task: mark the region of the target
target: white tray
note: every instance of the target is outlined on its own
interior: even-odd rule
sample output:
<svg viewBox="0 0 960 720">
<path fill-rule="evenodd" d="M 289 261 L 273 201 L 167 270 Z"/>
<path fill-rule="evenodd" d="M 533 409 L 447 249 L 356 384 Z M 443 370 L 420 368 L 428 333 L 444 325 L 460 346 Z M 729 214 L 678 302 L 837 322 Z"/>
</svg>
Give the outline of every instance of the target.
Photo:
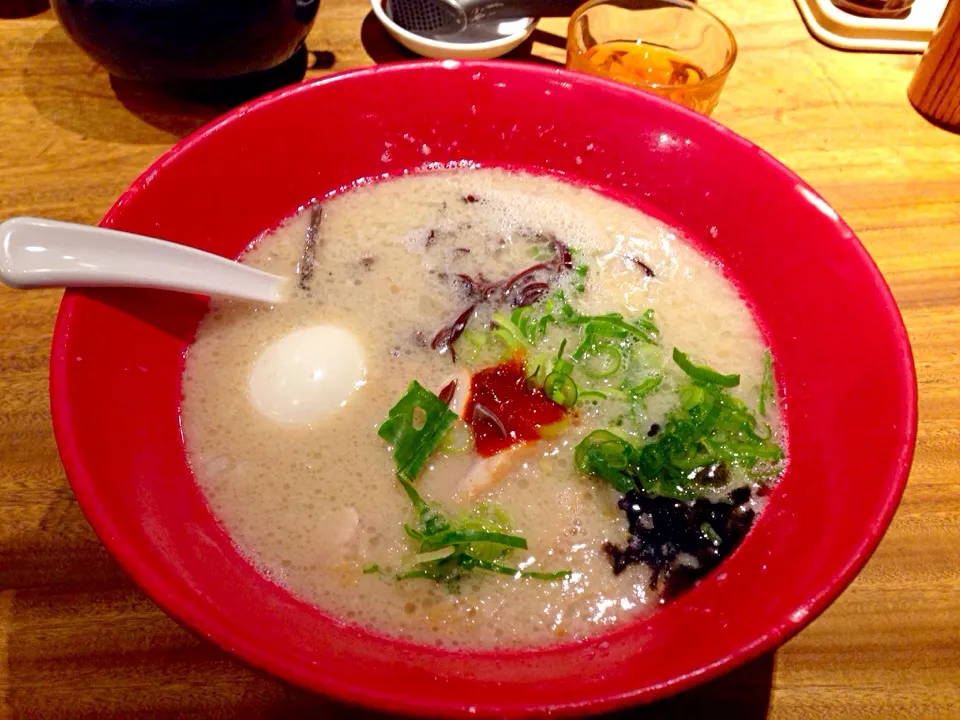
<svg viewBox="0 0 960 720">
<path fill-rule="evenodd" d="M 902 19 L 882 19 L 859 17 L 839 9 L 829 0 L 794 0 L 810 32 L 818 39 L 826 44 L 843 49 L 852 50 L 907 52 L 919 53 L 924 51 L 945 9 L 947 0 L 916 0 L 908 16 Z"/>
</svg>

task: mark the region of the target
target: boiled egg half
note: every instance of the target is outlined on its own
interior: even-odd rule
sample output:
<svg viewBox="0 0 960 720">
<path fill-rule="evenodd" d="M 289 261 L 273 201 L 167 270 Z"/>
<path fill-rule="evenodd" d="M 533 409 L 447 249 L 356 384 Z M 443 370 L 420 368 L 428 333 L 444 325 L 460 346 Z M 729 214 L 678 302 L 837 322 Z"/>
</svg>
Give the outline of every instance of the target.
<svg viewBox="0 0 960 720">
<path fill-rule="evenodd" d="M 319 325 L 295 330 L 269 345 L 257 358 L 249 377 L 248 394 L 253 405 L 263 415 L 277 422 L 292 425 L 308 426 L 346 405 L 350 397 L 366 383 L 366 376 L 363 349 L 359 342 L 349 331 L 335 325 Z"/>
</svg>

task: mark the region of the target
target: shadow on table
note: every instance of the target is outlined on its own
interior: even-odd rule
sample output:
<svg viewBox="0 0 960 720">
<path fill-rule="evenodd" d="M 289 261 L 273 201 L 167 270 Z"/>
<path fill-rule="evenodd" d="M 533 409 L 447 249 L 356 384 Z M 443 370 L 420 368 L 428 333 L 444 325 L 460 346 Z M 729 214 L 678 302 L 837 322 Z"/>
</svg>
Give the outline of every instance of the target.
<svg viewBox="0 0 960 720">
<path fill-rule="evenodd" d="M 24 18 L 39 14 L 49 9 L 49 0 L 0 0 L 0 19 L 15 19 Z"/>
<path fill-rule="evenodd" d="M 419 56 L 402 46 L 389 35 L 371 11 L 365 17 L 361 26 L 361 41 L 365 51 L 375 63 L 380 64 L 421 58 Z M 533 44 L 537 42 L 560 48 L 565 48 L 565 39 L 552 33 L 537 29 L 527 40 L 515 49 L 501 58 L 505 60 L 525 60 L 549 65 L 562 66 L 561 63 L 532 54 Z"/>
<path fill-rule="evenodd" d="M 415 59 L 419 57 L 398 43 L 389 36 L 372 11 L 370 11 L 363 19 L 360 32 L 361 42 L 365 51 L 374 62 L 380 64 L 384 63 Z"/>
<path fill-rule="evenodd" d="M 35 42 L 28 55 L 23 71 L 24 93 L 40 114 L 60 127 L 85 137 L 136 144 L 168 143 L 186 135 L 235 106 L 277 88 L 301 81 L 308 69 L 328 69 L 336 62 L 333 53 L 326 51 L 309 52 L 305 47 L 276 69 L 240 78 L 218 81 L 197 81 L 172 85 L 157 85 L 112 76 L 85 55 L 69 38 L 60 26 L 54 26 Z"/>
</svg>

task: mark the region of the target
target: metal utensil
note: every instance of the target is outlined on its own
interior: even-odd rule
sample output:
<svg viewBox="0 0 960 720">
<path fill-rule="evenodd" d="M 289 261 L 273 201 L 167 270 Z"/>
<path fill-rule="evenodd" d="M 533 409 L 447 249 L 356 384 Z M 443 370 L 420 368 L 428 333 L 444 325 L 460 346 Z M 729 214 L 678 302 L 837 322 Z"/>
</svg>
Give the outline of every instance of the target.
<svg viewBox="0 0 960 720">
<path fill-rule="evenodd" d="M 486 25 L 495 25 L 502 22 L 532 17 L 561 17 L 569 15 L 581 4 L 581 0 L 464 0 L 386 0 L 384 10 L 398 25 L 414 33 L 427 37 L 442 37 L 448 39 L 475 26 Z"/>
</svg>

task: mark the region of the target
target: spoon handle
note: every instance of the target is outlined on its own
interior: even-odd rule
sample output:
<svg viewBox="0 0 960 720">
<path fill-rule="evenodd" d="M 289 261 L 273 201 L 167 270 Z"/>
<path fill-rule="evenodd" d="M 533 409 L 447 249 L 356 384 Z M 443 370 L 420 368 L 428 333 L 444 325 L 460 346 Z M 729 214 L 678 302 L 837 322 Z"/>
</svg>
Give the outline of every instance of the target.
<svg viewBox="0 0 960 720">
<path fill-rule="evenodd" d="M 155 288 L 232 297 L 273 303 L 283 300 L 285 279 L 194 248 L 144 236 L 97 227 L 29 217 L 16 217 L 0 223 L 0 281 L 14 288 L 65 287 L 98 287 L 107 286 Z"/>
<path fill-rule="evenodd" d="M 502 21 L 528 17 L 568 17 L 582 4 L 584 0 L 509 0 L 505 2 L 495 1 L 478 5 L 468 12 L 468 23 Z"/>
</svg>

